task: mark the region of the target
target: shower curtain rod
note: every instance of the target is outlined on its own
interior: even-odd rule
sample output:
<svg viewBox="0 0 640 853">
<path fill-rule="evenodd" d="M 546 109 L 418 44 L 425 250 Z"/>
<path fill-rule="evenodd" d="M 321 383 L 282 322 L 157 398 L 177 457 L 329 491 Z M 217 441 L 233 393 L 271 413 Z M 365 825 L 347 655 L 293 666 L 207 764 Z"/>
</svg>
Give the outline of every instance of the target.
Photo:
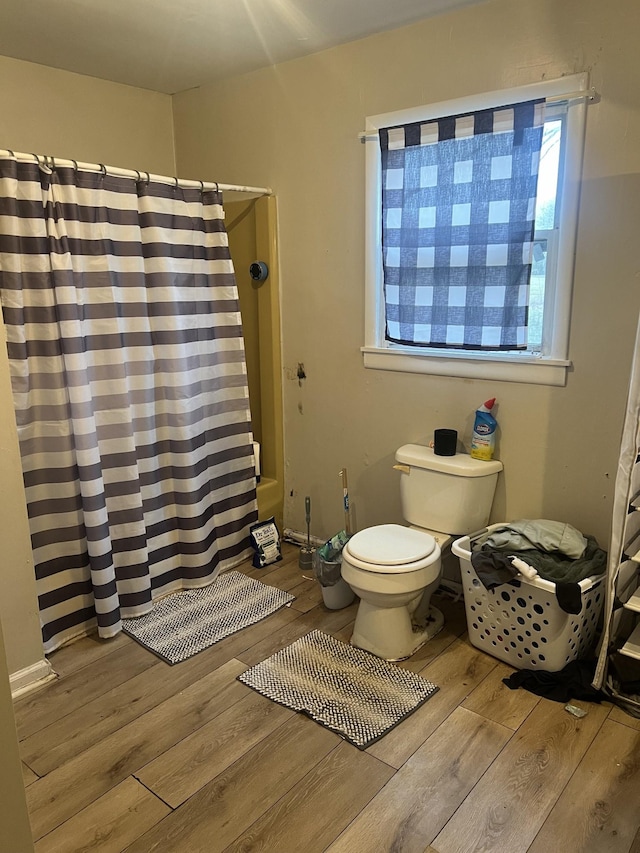
<svg viewBox="0 0 640 853">
<path fill-rule="evenodd" d="M 52 169 L 59 167 L 72 168 L 79 170 L 95 172 L 101 172 L 105 175 L 133 178 L 147 182 L 152 181 L 172 185 L 183 188 L 199 188 L 203 191 L 227 191 L 251 193 L 267 196 L 274 194 L 271 188 L 187 180 L 157 175 L 144 171 L 81 162 L 74 160 L 53 157 L 49 155 L 40 155 L 17 152 L 8 149 L 0 150 L 0 157 L 8 154 L 22 162 L 34 162 Z"/>
</svg>

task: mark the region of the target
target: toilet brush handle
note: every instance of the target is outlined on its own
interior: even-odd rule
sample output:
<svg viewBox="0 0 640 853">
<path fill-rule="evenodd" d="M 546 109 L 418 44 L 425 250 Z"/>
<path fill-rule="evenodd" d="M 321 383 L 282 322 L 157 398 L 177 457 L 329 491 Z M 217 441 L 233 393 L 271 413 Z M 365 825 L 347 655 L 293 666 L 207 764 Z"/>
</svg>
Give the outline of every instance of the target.
<svg viewBox="0 0 640 853">
<path fill-rule="evenodd" d="M 309 548 L 310 542 L 310 530 L 311 508 L 311 500 L 308 495 L 305 499 L 305 515 L 307 530 L 307 545 Z"/>
<path fill-rule="evenodd" d="M 342 480 L 343 492 L 343 500 L 345 520 L 345 531 L 350 536 L 352 532 L 351 527 L 350 507 L 348 490 L 347 471 L 345 467 L 338 473 Z"/>
</svg>

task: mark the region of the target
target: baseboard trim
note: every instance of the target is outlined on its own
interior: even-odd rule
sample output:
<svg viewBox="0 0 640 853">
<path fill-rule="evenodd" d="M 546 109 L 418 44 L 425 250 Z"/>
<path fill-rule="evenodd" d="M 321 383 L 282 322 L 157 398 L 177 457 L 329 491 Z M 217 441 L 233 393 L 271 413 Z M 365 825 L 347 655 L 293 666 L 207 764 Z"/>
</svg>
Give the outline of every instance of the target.
<svg viewBox="0 0 640 853">
<path fill-rule="evenodd" d="M 307 545 L 307 534 L 302 532 L 296 531 L 291 529 L 285 528 L 283 532 L 283 538 L 286 540 L 298 545 Z M 314 547 L 320 547 L 327 541 L 314 536 L 309 537 L 310 544 Z"/>
<path fill-rule="evenodd" d="M 47 658 L 37 662 L 37 663 L 11 674 L 10 679 L 11 695 L 14 700 L 56 678 L 56 674 Z"/>
</svg>

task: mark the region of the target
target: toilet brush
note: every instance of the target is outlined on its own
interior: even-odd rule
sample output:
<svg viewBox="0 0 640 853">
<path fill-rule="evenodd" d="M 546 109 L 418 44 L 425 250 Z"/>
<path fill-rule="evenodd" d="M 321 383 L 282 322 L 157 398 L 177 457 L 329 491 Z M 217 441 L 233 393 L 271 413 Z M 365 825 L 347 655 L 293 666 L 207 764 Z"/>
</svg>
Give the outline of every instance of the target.
<svg viewBox="0 0 640 853">
<path fill-rule="evenodd" d="M 311 546 L 310 535 L 311 505 L 311 499 L 307 496 L 305 499 L 305 514 L 307 529 L 307 544 L 301 547 L 299 555 L 299 568 L 302 570 L 308 570 L 312 568 L 314 550 Z"/>
</svg>

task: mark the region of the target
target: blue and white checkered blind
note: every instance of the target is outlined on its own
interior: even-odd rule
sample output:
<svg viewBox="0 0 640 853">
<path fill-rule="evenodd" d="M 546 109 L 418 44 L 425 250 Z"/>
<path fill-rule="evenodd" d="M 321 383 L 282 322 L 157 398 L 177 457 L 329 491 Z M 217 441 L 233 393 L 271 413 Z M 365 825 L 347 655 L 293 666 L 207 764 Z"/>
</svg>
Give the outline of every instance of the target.
<svg viewBox="0 0 640 853">
<path fill-rule="evenodd" d="M 538 169 L 543 127 L 544 101 L 533 101 L 380 130 L 382 161 L 382 241 L 387 340 L 403 344 L 478 350 L 514 350 L 527 348 L 527 322 Z"/>
</svg>

